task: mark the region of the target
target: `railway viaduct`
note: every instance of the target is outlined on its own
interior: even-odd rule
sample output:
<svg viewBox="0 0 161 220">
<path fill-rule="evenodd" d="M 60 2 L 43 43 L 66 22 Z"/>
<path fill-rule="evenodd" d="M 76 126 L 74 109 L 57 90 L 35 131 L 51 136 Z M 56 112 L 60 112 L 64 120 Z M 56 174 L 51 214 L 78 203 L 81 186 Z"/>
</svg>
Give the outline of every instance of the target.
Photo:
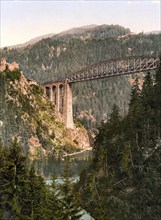
<svg viewBox="0 0 161 220">
<path fill-rule="evenodd" d="M 147 56 L 141 56 L 137 57 L 128 57 L 108 60 L 91 66 L 89 66 L 77 72 L 66 78 L 59 81 L 52 82 L 48 82 L 43 84 L 44 93 L 49 99 L 49 100 L 55 104 L 55 108 L 62 114 L 63 121 L 67 128 L 69 128 L 73 129 L 73 120 L 72 97 L 72 84 L 75 83 L 90 80 L 100 79 L 105 78 L 117 76 L 131 74 L 148 71 L 157 69 L 161 63 L 161 58 L 157 57 Z"/>
</svg>

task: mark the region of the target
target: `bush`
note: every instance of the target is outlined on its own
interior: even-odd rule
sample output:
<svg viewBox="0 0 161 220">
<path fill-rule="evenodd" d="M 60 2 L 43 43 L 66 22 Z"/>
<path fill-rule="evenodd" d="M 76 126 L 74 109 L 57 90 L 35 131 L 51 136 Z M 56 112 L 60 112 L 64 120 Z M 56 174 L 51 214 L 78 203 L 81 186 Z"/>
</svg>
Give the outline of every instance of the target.
<svg viewBox="0 0 161 220">
<path fill-rule="evenodd" d="M 19 80 L 20 79 L 21 73 L 20 74 L 19 70 L 16 69 L 13 71 L 12 72 L 7 69 L 5 73 L 6 73 L 5 76 L 6 74 L 6 79 L 8 79 L 12 81 Z"/>
</svg>

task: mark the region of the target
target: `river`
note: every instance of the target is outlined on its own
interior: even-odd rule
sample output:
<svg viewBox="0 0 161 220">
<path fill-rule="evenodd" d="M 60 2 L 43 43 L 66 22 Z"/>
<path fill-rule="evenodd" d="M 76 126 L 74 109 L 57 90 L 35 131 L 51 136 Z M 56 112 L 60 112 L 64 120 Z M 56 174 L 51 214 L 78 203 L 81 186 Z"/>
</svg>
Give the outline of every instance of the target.
<svg viewBox="0 0 161 220">
<path fill-rule="evenodd" d="M 80 174 L 82 171 L 82 170 L 86 169 L 90 166 L 92 157 L 92 150 L 90 149 L 79 152 L 77 152 L 72 154 L 66 155 L 64 156 L 63 160 L 59 159 L 49 158 L 38 159 L 40 160 L 35 161 L 35 167 L 37 172 L 41 174 L 46 178 L 50 178 L 50 175 L 51 177 L 54 172 L 58 177 L 61 176 L 62 172 L 64 168 L 65 162 L 65 157 L 68 156 L 70 160 L 70 164 L 69 162 L 71 174 L 73 177 L 80 176 Z"/>
<path fill-rule="evenodd" d="M 57 184 L 61 184 L 63 183 L 63 179 L 61 178 L 61 174 L 63 170 L 65 164 L 64 160 L 56 160 L 52 158 L 44 158 L 46 159 L 36 161 L 36 170 L 40 173 L 45 177 L 45 181 L 47 185 L 50 185 L 52 181 L 51 180 L 50 178 L 53 173 L 55 172 L 58 177 L 56 180 Z M 78 182 L 80 178 L 79 177 L 82 170 L 87 169 L 91 163 L 92 155 L 92 150 L 90 149 L 86 149 L 88 150 L 82 150 L 84 151 L 71 154 L 69 155 L 65 155 L 68 156 L 70 159 L 70 168 L 72 177 L 71 178 L 72 182 L 76 183 Z M 81 213 L 83 214 L 80 220 L 94 220 L 94 218 L 90 216 L 90 215 L 86 210 L 82 209 Z"/>
</svg>

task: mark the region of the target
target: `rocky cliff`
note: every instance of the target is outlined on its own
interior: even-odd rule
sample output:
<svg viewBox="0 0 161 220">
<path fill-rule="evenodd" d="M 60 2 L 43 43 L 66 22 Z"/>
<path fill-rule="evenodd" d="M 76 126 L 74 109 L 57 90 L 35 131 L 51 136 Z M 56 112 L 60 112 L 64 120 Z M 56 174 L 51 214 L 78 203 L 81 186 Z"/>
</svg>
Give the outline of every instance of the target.
<svg viewBox="0 0 161 220">
<path fill-rule="evenodd" d="M 56 112 L 52 103 L 43 95 L 43 91 L 39 85 L 35 81 L 27 80 L 23 73 L 18 69 L 18 65 L 6 63 L 5 59 L 1 59 L 0 84 L 0 141 L 4 144 L 10 145 L 14 137 L 17 137 L 24 151 L 28 153 L 31 158 L 36 158 L 47 155 L 53 155 L 57 157 L 64 155 L 64 154 L 74 152 L 90 146 L 90 143 L 88 133 L 85 128 L 78 123 L 74 125 L 74 129 L 67 129 L 62 122 L 61 115 Z M 10 69 L 11 65 L 14 68 Z"/>
</svg>

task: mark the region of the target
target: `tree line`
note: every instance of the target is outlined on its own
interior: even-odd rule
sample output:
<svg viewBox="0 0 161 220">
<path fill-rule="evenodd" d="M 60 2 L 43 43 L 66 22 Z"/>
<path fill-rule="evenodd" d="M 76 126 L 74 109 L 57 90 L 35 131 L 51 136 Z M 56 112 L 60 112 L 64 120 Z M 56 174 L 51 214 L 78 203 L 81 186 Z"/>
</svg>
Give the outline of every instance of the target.
<svg viewBox="0 0 161 220">
<path fill-rule="evenodd" d="M 74 186 L 71 180 L 70 175 L 69 163 L 67 162 L 64 169 L 62 174 L 63 182 L 62 184 L 58 184 L 56 180 L 57 177 L 53 174 L 50 186 L 46 185 L 44 180 L 42 176 L 37 174 L 34 167 L 33 162 L 29 167 L 29 161 L 27 157 L 22 153 L 22 149 L 19 145 L 16 139 L 15 139 L 10 147 L 0 145 L 0 219 L 5 220 L 75 220 L 79 219 L 82 215 L 80 206 L 79 193 L 74 190 Z"/>
<path fill-rule="evenodd" d="M 82 197 L 86 202 L 83 207 L 88 210 L 94 216 L 96 220 L 139 220 L 137 219 L 146 220 L 159 220 L 161 216 L 161 132 L 161 66 L 156 72 L 154 77 L 149 73 L 145 76 L 142 88 L 139 87 L 137 77 L 131 91 L 131 100 L 129 104 L 129 108 L 128 113 L 125 117 L 121 117 L 118 106 L 114 105 L 113 110 L 107 121 L 102 123 L 93 148 L 94 154 L 94 158 L 89 172 L 85 171 L 82 173 L 79 185 Z"/>
</svg>

